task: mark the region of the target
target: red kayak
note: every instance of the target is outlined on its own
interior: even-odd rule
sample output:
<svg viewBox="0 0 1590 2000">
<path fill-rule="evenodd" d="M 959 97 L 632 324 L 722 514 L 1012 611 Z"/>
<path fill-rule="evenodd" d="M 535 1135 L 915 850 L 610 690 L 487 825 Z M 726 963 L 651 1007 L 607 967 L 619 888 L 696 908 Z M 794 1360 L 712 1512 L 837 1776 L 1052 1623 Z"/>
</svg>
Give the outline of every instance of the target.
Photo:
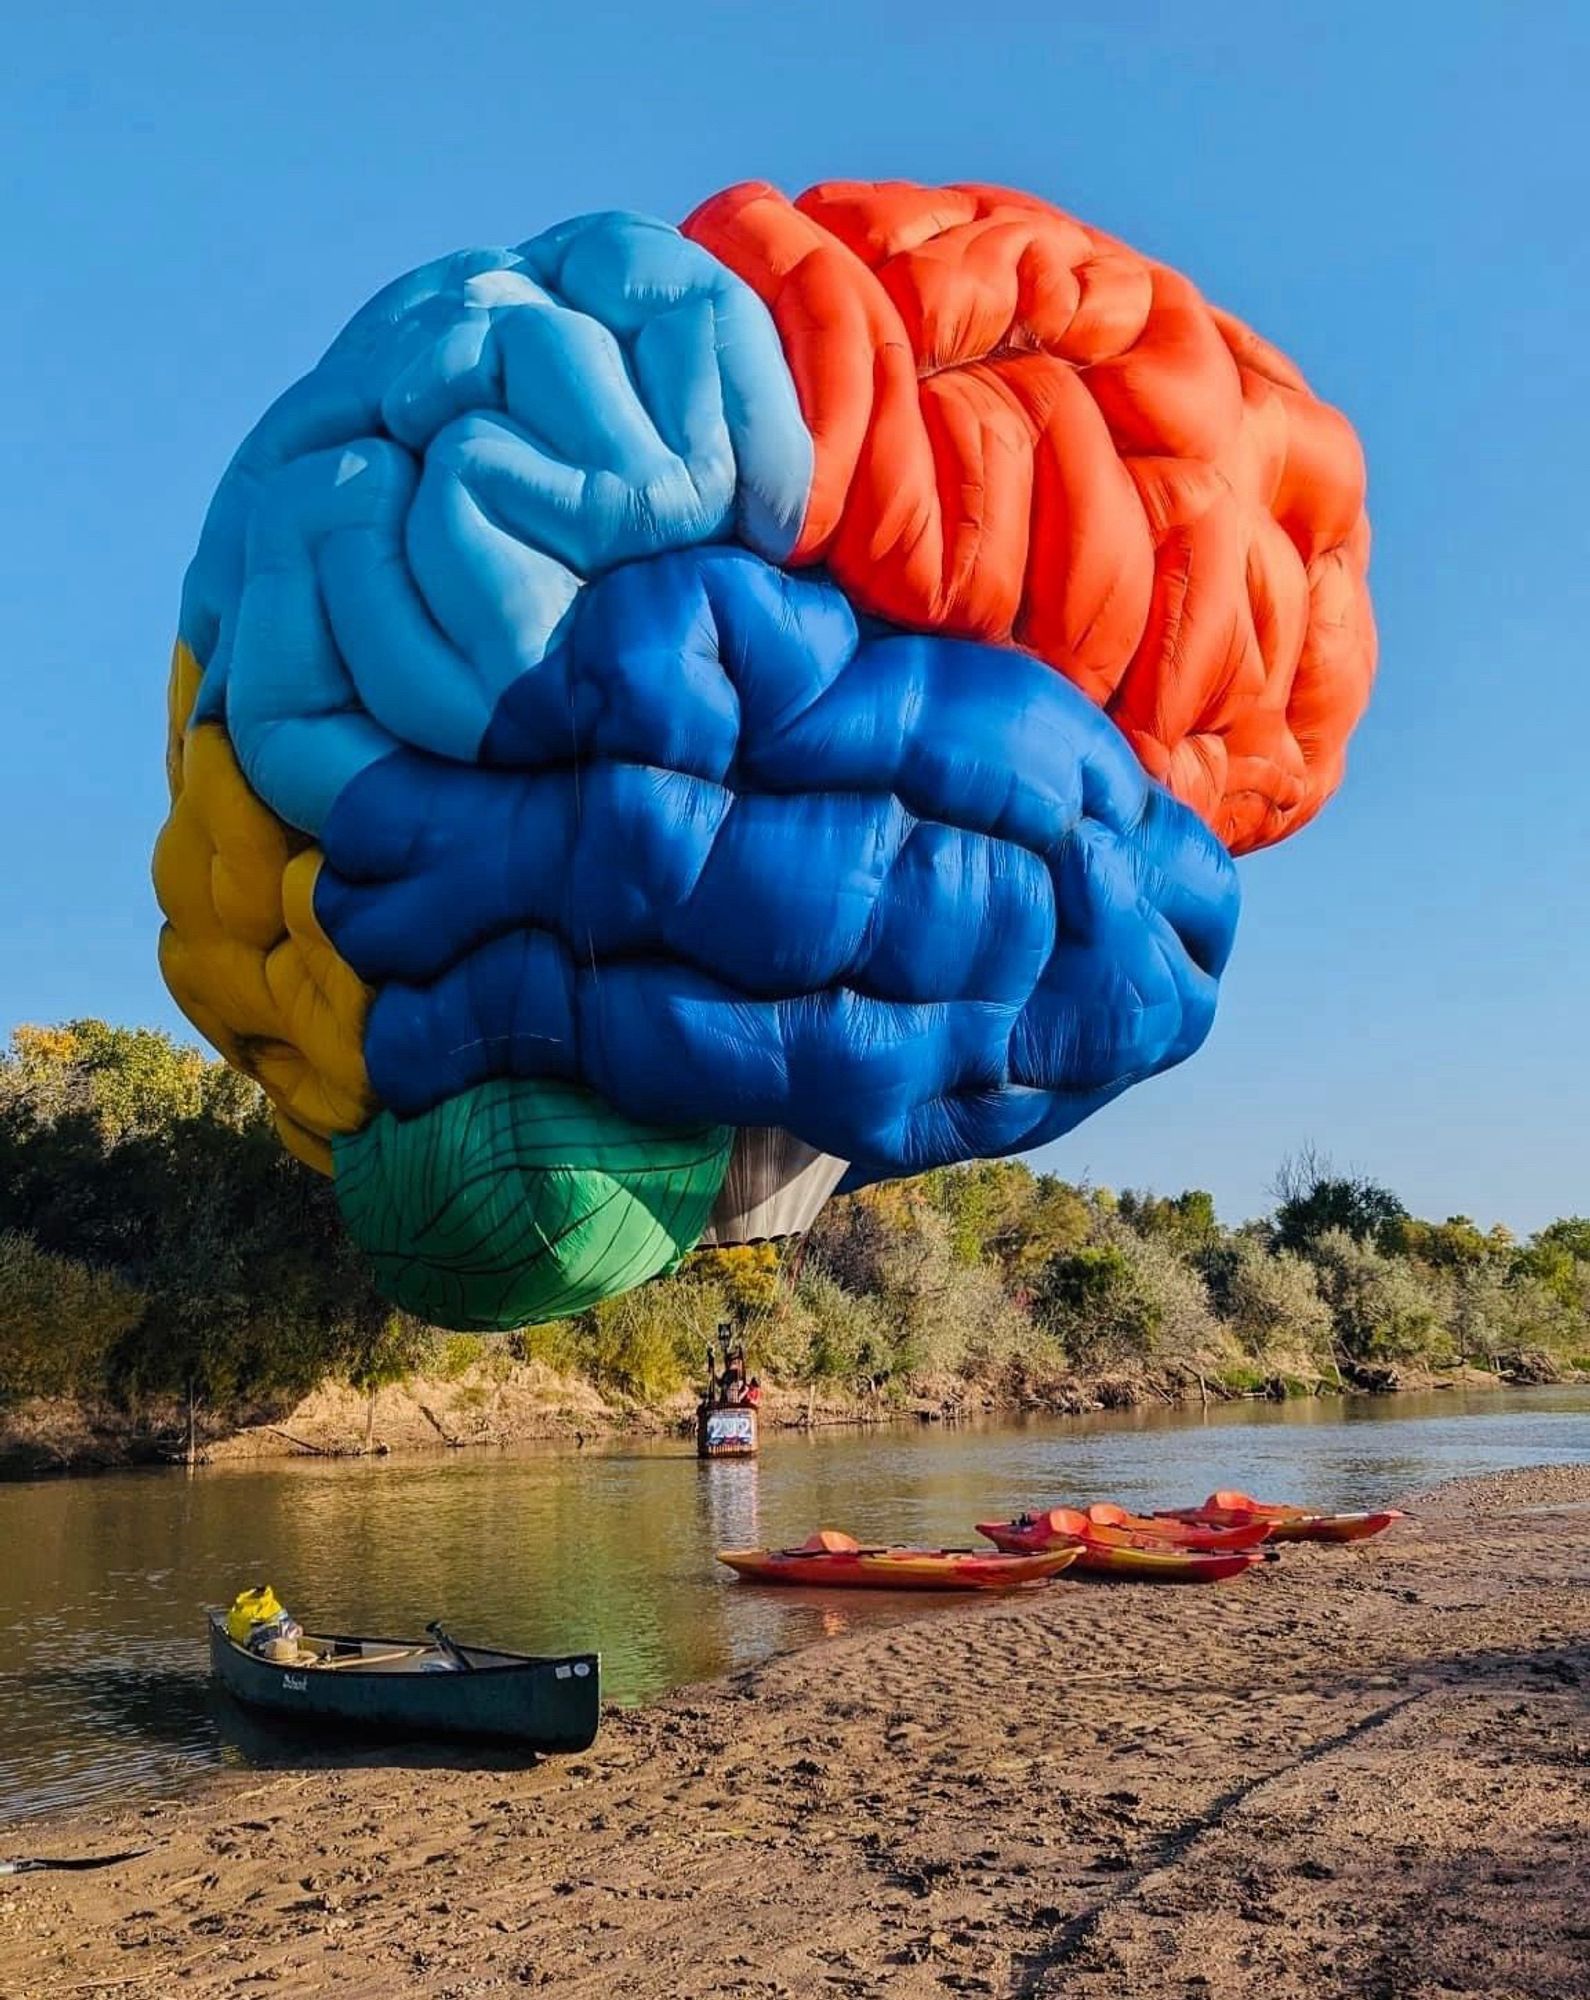
<svg viewBox="0 0 1590 2000">
<path fill-rule="evenodd" d="M 1096 1526 L 1120 1529 L 1152 1541 L 1204 1552 L 1236 1552 L 1258 1547 L 1270 1535 L 1270 1522 L 1261 1519 L 1237 1526 L 1209 1526 L 1184 1522 L 1159 1516 L 1137 1516 L 1114 1504 L 1096 1503 L 1085 1509 L 1088 1520 Z"/>
<path fill-rule="evenodd" d="M 1257 1547 L 1212 1552 L 1179 1547 L 1161 1537 L 1142 1535 L 1114 1525 L 1096 1523 L 1079 1510 L 1059 1508 L 1007 1523 L 977 1523 L 977 1532 L 1007 1553 L 1074 1547 L 1078 1571 L 1160 1582 L 1216 1582 L 1237 1576 L 1268 1559 L 1268 1552 Z"/>
<path fill-rule="evenodd" d="M 1319 1542 L 1342 1543 L 1368 1539 L 1406 1516 L 1399 1510 L 1321 1514 L 1299 1506 L 1261 1502 L 1239 1491 L 1219 1490 L 1196 1507 L 1156 1512 L 1155 1518 L 1183 1524 L 1227 1528 L 1266 1524 L 1270 1542 Z"/>
<path fill-rule="evenodd" d="M 720 1551 L 717 1559 L 748 1581 L 828 1587 L 945 1591 L 1000 1590 L 1044 1581 L 1073 1564 L 1080 1552 L 1075 1542 L 1047 1551 L 993 1555 L 971 1551 L 936 1551 L 864 1546 L 846 1534 L 822 1529 L 800 1547 L 782 1550 Z"/>
</svg>

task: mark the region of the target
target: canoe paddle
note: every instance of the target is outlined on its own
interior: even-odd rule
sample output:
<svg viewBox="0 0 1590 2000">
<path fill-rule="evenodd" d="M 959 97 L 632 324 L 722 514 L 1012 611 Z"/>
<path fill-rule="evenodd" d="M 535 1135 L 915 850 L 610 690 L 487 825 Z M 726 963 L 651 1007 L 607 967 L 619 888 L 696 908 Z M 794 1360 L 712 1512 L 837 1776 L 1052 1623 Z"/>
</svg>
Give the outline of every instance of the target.
<svg viewBox="0 0 1590 2000">
<path fill-rule="evenodd" d="M 460 1671 L 471 1672 L 476 1669 L 462 1649 L 447 1633 L 438 1619 L 430 1622 L 425 1628 L 427 1633 L 435 1642 L 438 1648 Z"/>
<path fill-rule="evenodd" d="M 43 1871 L 86 1871 L 115 1865 L 138 1858 L 152 1850 L 143 1849 L 124 1851 L 102 1856 L 71 1858 L 33 1857 L 0 1862 L 0 1877 Z"/>
</svg>

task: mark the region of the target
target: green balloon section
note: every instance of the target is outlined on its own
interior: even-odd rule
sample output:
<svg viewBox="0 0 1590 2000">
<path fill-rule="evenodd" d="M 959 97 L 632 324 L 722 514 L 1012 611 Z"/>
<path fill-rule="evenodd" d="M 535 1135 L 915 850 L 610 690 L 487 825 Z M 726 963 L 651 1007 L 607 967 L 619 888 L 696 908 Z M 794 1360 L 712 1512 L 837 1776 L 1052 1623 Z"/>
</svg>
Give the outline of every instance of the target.
<svg viewBox="0 0 1590 2000">
<path fill-rule="evenodd" d="M 492 1080 L 407 1120 L 384 1111 L 360 1132 L 334 1139 L 335 1191 L 348 1230 L 372 1261 L 382 1294 L 427 1323 L 459 1330 L 501 1331 L 573 1314 L 673 1268 L 701 1236 L 728 1168 L 734 1132 L 726 1126 L 659 1128 L 634 1123 L 583 1087 L 555 1081 Z"/>
</svg>

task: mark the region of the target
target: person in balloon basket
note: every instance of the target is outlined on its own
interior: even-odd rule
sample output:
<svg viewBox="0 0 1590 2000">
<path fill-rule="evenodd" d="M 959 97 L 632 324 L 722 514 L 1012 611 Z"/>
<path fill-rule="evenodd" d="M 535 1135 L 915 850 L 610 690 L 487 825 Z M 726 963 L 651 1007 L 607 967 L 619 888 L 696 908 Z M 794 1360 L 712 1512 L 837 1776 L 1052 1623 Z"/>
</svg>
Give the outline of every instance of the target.
<svg viewBox="0 0 1590 2000">
<path fill-rule="evenodd" d="M 743 1346 L 731 1347 L 729 1326 L 725 1324 L 719 1327 L 719 1340 L 722 1356 L 721 1369 L 713 1348 L 709 1345 L 707 1353 L 707 1386 L 702 1406 L 706 1409 L 743 1406 L 750 1400 L 746 1369 L 746 1358 Z M 761 1386 L 757 1384 L 758 1398 Z"/>
</svg>

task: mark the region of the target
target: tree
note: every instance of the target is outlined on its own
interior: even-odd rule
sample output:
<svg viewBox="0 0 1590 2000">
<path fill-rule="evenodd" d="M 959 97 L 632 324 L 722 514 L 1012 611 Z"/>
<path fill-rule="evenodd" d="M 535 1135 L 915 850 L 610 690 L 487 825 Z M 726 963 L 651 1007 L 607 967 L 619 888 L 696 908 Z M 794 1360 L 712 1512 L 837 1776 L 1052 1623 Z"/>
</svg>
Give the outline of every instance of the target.
<svg viewBox="0 0 1590 2000">
<path fill-rule="evenodd" d="M 1278 1200 L 1272 1224 L 1281 1248 L 1304 1253 L 1326 1233 L 1338 1230 L 1358 1242 L 1384 1243 L 1408 1217 L 1406 1208 L 1394 1192 L 1362 1176 L 1337 1174 L 1326 1157 L 1309 1148 L 1282 1163 L 1273 1190 Z"/>
<path fill-rule="evenodd" d="M 780 1266 L 779 1251 L 772 1243 L 762 1243 L 698 1249 L 685 1260 L 682 1274 L 720 1289 L 732 1311 L 743 1317 L 763 1314 L 773 1305 L 778 1293 Z"/>
<path fill-rule="evenodd" d="M 1310 1253 L 1320 1291 L 1331 1309 L 1336 1344 L 1344 1357 L 1356 1361 L 1402 1359 L 1432 1349 L 1443 1330 L 1438 1303 L 1413 1266 L 1340 1229 L 1330 1229 L 1312 1243 Z"/>
<path fill-rule="evenodd" d="M 887 1379 L 892 1367 L 891 1350 L 877 1299 L 853 1294 L 837 1282 L 829 1272 L 819 1267 L 801 1276 L 796 1299 L 804 1322 L 806 1345 L 797 1376 L 809 1389 L 826 1380 L 854 1390 L 871 1389 Z"/>
<path fill-rule="evenodd" d="M 146 1301 L 114 1275 L 40 1249 L 31 1238 L 17 1231 L 0 1232 L 0 1407 L 28 1398 L 93 1393 L 102 1387 L 106 1357 L 142 1315 Z"/>
<path fill-rule="evenodd" d="M 1511 1260 L 1515 1273 L 1535 1280 L 1571 1311 L 1590 1318 L 1590 1219 L 1576 1216 L 1557 1219 L 1538 1232 Z"/>
<path fill-rule="evenodd" d="M 682 1277 L 664 1278 L 601 1302 L 575 1321 L 583 1367 L 599 1385 L 641 1400 L 655 1401 L 673 1393 L 695 1375 L 724 1315 L 722 1292 Z"/>
<path fill-rule="evenodd" d="M 77 1021 L 57 1030 L 19 1030 L 0 1066 L 0 1226 L 25 1232 L 40 1250 L 113 1278 L 142 1299 L 142 1309 L 103 1355 L 102 1385 L 130 1399 L 186 1397 L 192 1432 L 199 1408 L 271 1404 L 301 1394 L 360 1350 L 390 1316 L 342 1227 L 330 1185 L 287 1155 L 276 1138 L 263 1097 L 252 1083 L 158 1033 Z"/>
<path fill-rule="evenodd" d="M 26 1096 L 41 1117 L 51 1124 L 72 1116 L 88 1117 L 107 1141 L 161 1131 L 174 1121 L 198 1113 L 206 1095 L 207 1073 L 224 1069 L 159 1030 L 115 1028 L 98 1019 L 80 1019 L 55 1028 L 19 1027 L 13 1032 L 9 1053 L 0 1057 L 0 1097 Z"/>
<path fill-rule="evenodd" d="M 1257 1234 L 1241 1233 L 1219 1247 L 1205 1264 L 1214 1306 L 1249 1355 L 1260 1360 L 1275 1354 L 1312 1355 L 1329 1353 L 1333 1329 L 1332 1311 L 1320 1294 L 1314 1266 L 1293 1252 L 1267 1249 Z"/>
<path fill-rule="evenodd" d="M 1178 1255 L 1193 1258 L 1210 1250 L 1221 1234 L 1212 1195 L 1205 1190 L 1188 1190 L 1175 1197 L 1157 1196 L 1148 1191 L 1124 1190 L 1119 1197 L 1118 1212 L 1121 1220 L 1142 1237 L 1164 1240 Z"/>
<path fill-rule="evenodd" d="M 1104 1357 L 1146 1352 L 1158 1327 L 1151 1302 L 1136 1283 L 1134 1269 L 1121 1244 L 1099 1244 L 1055 1255 L 1042 1271 L 1033 1297 L 1034 1320 L 1058 1342 L 1071 1364 L 1080 1366 Z"/>
<path fill-rule="evenodd" d="M 366 1397 L 364 1449 L 367 1454 L 373 1450 L 377 1399 L 382 1388 L 403 1381 L 420 1370 L 434 1355 L 436 1340 L 434 1331 L 403 1312 L 390 1312 L 382 1324 L 369 1330 L 362 1342 L 355 1343 L 344 1370 L 350 1386 Z"/>
<path fill-rule="evenodd" d="M 1467 1216 L 1456 1216 L 1438 1224 L 1410 1218 L 1389 1225 L 1381 1247 L 1412 1258 L 1434 1269 L 1453 1271 L 1475 1270 L 1497 1255 L 1497 1245 L 1493 1237 L 1481 1231 Z"/>
</svg>

